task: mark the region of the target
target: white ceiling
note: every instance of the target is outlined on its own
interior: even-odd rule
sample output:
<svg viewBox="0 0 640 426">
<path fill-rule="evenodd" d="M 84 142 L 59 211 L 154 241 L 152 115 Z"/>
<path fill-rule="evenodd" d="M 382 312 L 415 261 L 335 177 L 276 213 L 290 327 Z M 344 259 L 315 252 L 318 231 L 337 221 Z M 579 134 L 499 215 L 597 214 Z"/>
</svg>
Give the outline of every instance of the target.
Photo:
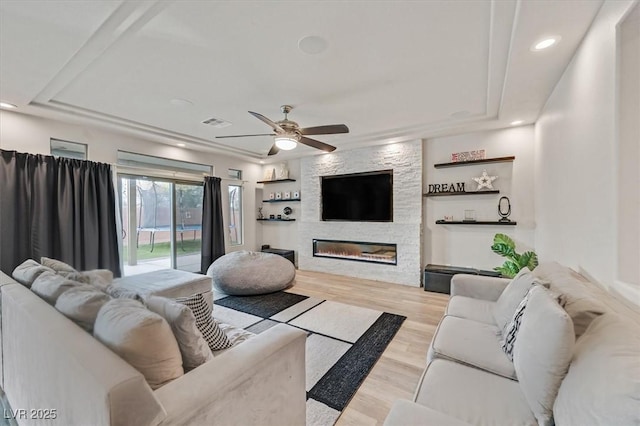
<svg viewBox="0 0 640 426">
<path fill-rule="evenodd" d="M 263 159 L 274 141 L 269 136 L 216 140 L 219 135 L 270 133 L 269 127 L 246 112 L 256 111 L 276 121 L 281 119 L 280 104 L 295 106 L 289 117 L 303 127 L 343 123 L 352 131 L 348 134 L 315 137 L 343 149 L 364 145 L 508 126 L 513 119 L 533 123 L 603 2 L 599 1 L 536 1 L 284 1 L 21 1 L 1 0 L 0 5 L 0 100 L 18 105 L 21 112 L 71 121 L 99 124 L 168 144 L 185 143 L 191 149 L 228 153 L 252 160 Z M 312 56 L 300 50 L 297 43 L 306 36 L 319 36 L 327 42 L 327 50 Z M 539 53 L 529 50 L 533 43 L 548 35 L 562 36 L 559 45 Z M 276 155 L 280 159 L 318 153 L 315 149 L 301 147 Z M 220 130 L 200 122 L 215 116 L 233 124 Z M 175 106 L 171 99 L 187 99 L 192 105 Z"/>
</svg>

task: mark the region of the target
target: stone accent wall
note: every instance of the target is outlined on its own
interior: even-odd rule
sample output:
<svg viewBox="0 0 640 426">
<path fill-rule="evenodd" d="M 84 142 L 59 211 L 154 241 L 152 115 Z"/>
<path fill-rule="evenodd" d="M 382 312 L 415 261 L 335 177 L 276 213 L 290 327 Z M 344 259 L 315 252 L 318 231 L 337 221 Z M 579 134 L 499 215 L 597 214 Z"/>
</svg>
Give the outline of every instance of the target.
<svg viewBox="0 0 640 426">
<path fill-rule="evenodd" d="M 422 178 L 422 141 L 413 141 L 351 150 L 303 158 L 301 162 L 301 209 L 298 265 L 300 269 L 331 273 L 361 278 L 385 281 L 419 287 L 421 279 Z M 393 168 L 393 189 L 394 217 L 393 222 L 351 222 L 321 221 L 320 176 L 366 172 Z M 369 242 L 392 243 L 397 244 L 398 257 L 396 265 L 375 264 L 337 259 L 331 259 L 312 256 L 312 242 L 313 238 Z"/>
</svg>

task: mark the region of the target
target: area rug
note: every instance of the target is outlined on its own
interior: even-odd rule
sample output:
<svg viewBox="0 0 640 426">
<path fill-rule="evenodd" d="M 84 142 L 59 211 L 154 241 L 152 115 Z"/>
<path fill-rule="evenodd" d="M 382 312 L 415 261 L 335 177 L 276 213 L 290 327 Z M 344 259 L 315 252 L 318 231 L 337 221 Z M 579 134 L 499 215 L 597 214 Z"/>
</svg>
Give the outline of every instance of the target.
<svg viewBox="0 0 640 426">
<path fill-rule="evenodd" d="M 227 296 L 216 300 L 213 315 L 219 321 L 259 333 L 279 323 L 285 323 L 307 332 L 306 359 L 307 425 L 329 426 L 334 424 L 402 324 L 406 317 L 331 301 L 322 300 L 287 292 L 277 292 L 271 294 L 255 296 Z"/>
</svg>

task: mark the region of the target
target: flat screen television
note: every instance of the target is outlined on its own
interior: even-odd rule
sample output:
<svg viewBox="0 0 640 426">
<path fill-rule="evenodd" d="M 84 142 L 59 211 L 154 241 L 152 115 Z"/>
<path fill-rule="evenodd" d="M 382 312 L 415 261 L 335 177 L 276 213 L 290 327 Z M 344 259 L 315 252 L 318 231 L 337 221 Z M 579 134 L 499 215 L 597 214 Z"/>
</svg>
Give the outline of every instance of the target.
<svg viewBox="0 0 640 426">
<path fill-rule="evenodd" d="M 371 172 L 352 174 L 325 176 L 321 176 L 321 220 L 326 221 L 353 221 L 376 222 L 393 222 L 393 170 L 382 170 Z"/>
</svg>

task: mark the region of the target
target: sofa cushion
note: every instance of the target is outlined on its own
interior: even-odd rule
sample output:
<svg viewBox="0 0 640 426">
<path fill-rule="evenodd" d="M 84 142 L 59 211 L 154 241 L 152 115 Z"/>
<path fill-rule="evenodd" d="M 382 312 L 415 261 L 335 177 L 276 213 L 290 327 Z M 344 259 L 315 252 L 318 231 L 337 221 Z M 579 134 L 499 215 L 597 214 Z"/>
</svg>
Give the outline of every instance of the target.
<svg viewBox="0 0 640 426">
<path fill-rule="evenodd" d="M 198 293 L 204 293 L 211 292 L 212 288 L 212 282 L 209 276 L 179 270 L 171 269 L 164 269 L 145 273 L 119 278 L 113 280 L 113 286 L 125 288 L 142 295 L 152 295 L 170 298 L 184 297 Z"/>
<path fill-rule="evenodd" d="M 496 302 L 493 314 L 495 322 L 501 331 L 504 331 L 509 324 L 519 304 L 526 295 L 530 288 L 534 284 L 536 277 L 530 273 L 529 268 L 523 268 L 511 281 L 504 290 Z"/>
<path fill-rule="evenodd" d="M 197 327 L 208 344 L 212 352 L 231 347 L 232 344 L 225 334 L 220 328 L 217 322 L 215 322 L 212 316 L 212 307 L 209 306 L 202 294 L 196 294 L 192 296 L 174 299 L 178 302 L 185 305 L 191 309 L 195 317 Z"/>
<path fill-rule="evenodd" d="M 558 303 L 550 291 L 540 286 L 535 286 L 530 292 L 514 348 L 514 365 L 522 391 L 540 425 L 553 425 L 552 409 L 561 382 L 567 372 L 571 359 L 574 346 L 574 336 L 573 325 L 570 317 Z"/>
<path fill-rule="evenodd" d="M 499 331 L 496 326 L 473 321 L 452 316 L 445 316 L 440 323 L 433 338 L 430 350 L 430 359 L 442 358 L 462 363 L 478 368 L 512 379 L 516 378 L 514 366 L 501 348 L 498 337 Z"/>
<path fill-rule="evenodd" d="M 465 365 L 441 359 L 437 359 L 428 365 L 416 394 L 415 402 L 477 426 L 537 426 L 537 422 L 520 388 L 518 382 Z"/>
<path fill-rule="evenodd" d="M 55 308 L 64 315 L 89 332 L 92 332 L 95 321 L 99 311 L 104 304 L 111 300 L 110 296 L 90 286 L 85 285 L 72 288 L 66 291 L 59 296 L 55 304 Z"/>
<path fill-rule="evenodd" d="M 29 259 L 24 262 L 16 267 L 13 272 L 12 276 L 15 280 L 24 285 L 29 289 L 33 283 L 38 276 L 44 272 L 48 272 L 55 273 L 53 269 L 42 265 L 32 259 Z"/>
<path fill-rule="evenodd" d="M 586 330 L 594 319 L 606 312 L 610 311 L 599 299 L 610 297 L 604 290 L 598 287 L 583 276 L 565 266 L 561 265 L 556 262 L 544 262 L 534 269 L 533 274 L 542 279 L 550 283 L 550 289 L 562 294 L 564 303 L 564 308 L 572 319 L 574 326 L 575 339 L 578 339 Z"/>
<path fill-rule="evenodd" d="M 150 296 L 145 299 L 145 304 L 151 311 L 156 313 L 163 317 L 169 324 L 177 341 L 182 356 L 183 368 L 187 371 L 197 367 L 214 358 L 207 342 L 196 325 L 196 320 L 194 314 L 188 306 L 163 297 L 154 296 Z"/>
<path fill-rule="evenodd" d="M 560 387 L 554 406 L 554 416 L 557 424 L 579 425 L 594 424 L 640 425 L 640 326 L 612 313 L 607 313 L 594 320 L 586 332 L 576 343 L 570 368 Z"/>
<path fill-rule="evenodd" d="M 161 316 L 146 309 L 142 303 L 131 299 L 113 299 L 104 305 L 100 310 L 94 326 L 94 336 L 106 346 L 143 374 L 152 389 L 156 389 L 168 382 L 183 375 L 182 359 L 178 345 L 169 325 Z"/>
<path fill-rule="evenodd" d="M 38 276 L 31 286 L 32 291 L 50 304 L 55 306 L 58 297 L 66 291 L 76 287 L 87 286 L 87 284 L 76 282 L 52 272 L 44 272 Z"/>
<path fill-rule="evenodd" d="M 491 325 L 495 325 L 495 321 L 493 315 L 493 311 L 495 307 L 495 302 L 486 300 L 463 296 L 453 296 L 450 299 L 446 309 L 445 315 L 448 315 L 471 320 Z"/>
<path fill-rule="evenodd" d="M 448 415 L 416 403 L 405 400 L 396 400 L 384 422 L 383 426 L 427 425 L 448 426 L 471 426 L 473 425 Z"/>
</svg>

